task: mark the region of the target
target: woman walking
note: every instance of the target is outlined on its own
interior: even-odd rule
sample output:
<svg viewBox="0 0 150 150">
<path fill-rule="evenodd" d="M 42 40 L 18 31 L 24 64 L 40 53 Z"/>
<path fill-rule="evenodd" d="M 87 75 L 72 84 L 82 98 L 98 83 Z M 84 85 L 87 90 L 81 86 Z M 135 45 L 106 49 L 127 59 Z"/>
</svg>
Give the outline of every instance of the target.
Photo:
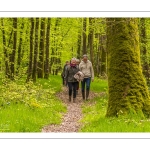
<svg viewBox="0 0 150 150">
<path fill-rule="evenodd" d="M 80 71 L 84 74 L 84 79 L 81 83 L 82 91 L 82 97 L 84 101 L 85 99 L 88 100 L 88 99 L 90 88 L 91 79 L 93 83 L 94 79 L 94 72 L 92 64 L 88 59 L 87 55 L 85 55 L 87 54 L 83 55 L 83 58 L 80 64 L 79 63 L 79 67 Z M 86 86 L 86 96 L 85 93 L 85 84 Z"/>
<path fill-rule="evenodd" d="M 79 70 L 79 69 L 76 63 L 76 58 L 72 58 L 70 64 L 70 66 L 68 66 L 66 71 L 65 73 L 65 77 L 64 77 L 66 81 L 67 79 L 69 90 L 69 102 L 71 102 L 72 92 L 73 94 L 73 101 L 75 104 L 76 100 L 76 92 L 78 84 L 78 82 L 74 77 L 74 76 Z"/>
</svg>

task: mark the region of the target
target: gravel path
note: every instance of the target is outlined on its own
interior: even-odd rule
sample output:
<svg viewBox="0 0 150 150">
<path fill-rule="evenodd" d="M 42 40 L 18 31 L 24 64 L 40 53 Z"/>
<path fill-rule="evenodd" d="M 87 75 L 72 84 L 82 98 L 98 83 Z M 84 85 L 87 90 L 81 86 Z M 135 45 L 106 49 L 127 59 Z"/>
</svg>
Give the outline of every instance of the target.
<svg viewBox="0 0 150 150">
<path fill-rule="evenodd" d="M 53 125 L 55 124 L 46 126 L 42 129 L 42 132 L 78 132 L 79 128 L 80 130 L 81 123 L 79 121 L 82 117 L 82 113 L 81 106 L 83 103 L 81 94 L 80 90 L 77 96 L 76 103 L 70 102 L 68 102 L 68 89 L 65 87 L 64 86 L 62 92 L 58 93 L 57 95 L 59 98 L 60 99 L 66 104 L 67 108 L 67 113 L 65 114 L 64 115 L 62 119 L 62 123 L 59 125 Z M 97 94 L 91 92 L 89 98 L 90 99 L 94 98 Z"/>
</svg>

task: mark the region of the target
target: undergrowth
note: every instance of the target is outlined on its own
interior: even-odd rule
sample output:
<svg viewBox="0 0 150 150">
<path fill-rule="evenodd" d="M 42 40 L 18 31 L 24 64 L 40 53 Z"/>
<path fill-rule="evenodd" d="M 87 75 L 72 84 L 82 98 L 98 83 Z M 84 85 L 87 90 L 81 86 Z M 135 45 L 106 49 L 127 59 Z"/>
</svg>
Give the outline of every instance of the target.
<svg viewBox="0 0 150 150">
<path fill-rule="evenodd" d="M 53 76 L 51 75 L 49 80 L 43 79 L 39 79 L 36 84 L 32 82 L 25 83 L 20 80 L 14 82 L 14 81 L 3 80 L 1 83 L 0 98 L 0 132 L 41 132 L 41 130 L 45 125 L 52 124 L 59 124 L 61 121 L 62 116 L 61 114 L 62 112 L 66 112 L 66 106 L 59 100 L 55 97 L 55 93 L 60 91 L 61 89 L 61 77 L 59 76 Z"/>
<path fill-rule="evenodd" d="M 107 80 L 95 79 L 94 83 L 91 84 L 91 90 L 95 92 L 99 92 L 104 94 L 100 94 L 100 96 L 95 98 L 94 99 L 87 102 L 82 105 L 83 119 L 81 120 L 82 124 L 82 126 L 80 130 L 80 132 L 124 132 L 150 132 L 150 119 L 145 118 L 141 118 L 141 116 L 137 115 L 131 113 L 125 116 L 116 117 L 112 117 L 108 118 L 105 116 L 106 114 L 108 99 Z"/>
</svg>

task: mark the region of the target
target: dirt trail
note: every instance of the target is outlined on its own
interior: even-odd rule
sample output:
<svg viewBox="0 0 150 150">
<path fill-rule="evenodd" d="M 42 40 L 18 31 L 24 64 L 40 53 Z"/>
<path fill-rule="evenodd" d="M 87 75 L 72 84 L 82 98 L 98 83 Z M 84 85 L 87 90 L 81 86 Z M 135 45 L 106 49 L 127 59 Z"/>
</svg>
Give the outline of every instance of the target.
<svg viewBox="0 0 150 150">
<path fill-rule="evenodd" d="M 62 123 L 59 125 L 51 125 L 45 126 L 42 130 L 42 132 L 78 132 L 79 128 L 80 130 L 81 123 L 79 123 L 79 119 L 80 121 L 82 117 L 82 114 L 81 107 L 83 103 L 82 98 L 81 92 L 79 89 L 79 92 L 77 96 L 76 103 L 70 102 L 68 102 L 68 89 L 65 87 L 64 86 L 61 92 L 57 94 L 58 98 L 60 99 L 66 104 L 67 108 L 67 113 L 65 113 L 62 119 Z M 90 92 L 89 99 L 93 99 L 93 98 L 98 95 L 97 94 L 92 92 Z"/>
</svg>

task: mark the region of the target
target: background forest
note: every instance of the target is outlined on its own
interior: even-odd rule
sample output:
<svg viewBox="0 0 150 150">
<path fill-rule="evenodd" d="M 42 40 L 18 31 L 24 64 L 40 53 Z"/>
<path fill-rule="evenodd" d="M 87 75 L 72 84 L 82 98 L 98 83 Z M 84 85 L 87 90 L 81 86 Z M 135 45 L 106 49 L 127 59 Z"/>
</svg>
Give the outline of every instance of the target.
<svg viewBox="0 0 150 150">
<path fill-rule="evenodd" d="M 73 56 L 81 60 L 83 54 L 88 54 L 90 62 L 92 62 L 96 79 L 91 88 L 93 91 L 104 92 L 104 96 L 95 99 L 98 105 L 93 107 L 83 106 L 83 112 L 87 117 L 83 119 L 83 122 L 92 122 L 91 117 L 92 114 L 86 114 L 88 111 L 95 111 L 96 129 L 94 124 L 88 125 L 80 130 L 84 132 L 89 131 L 122 131 L 120 124 L 118 125 L 118 121 L 111 119 L 101 121 L 109 126 L 110 122 L 114 122 L 118 127 L 118 130 L 107 128 L 109 129 L 101 128 L 103 124 L 99 127 L 96 125 L 100 122 L 98 117 L 103 111 L 103 120 L 106 112 L 108 96 L 108 87 L 107 83 L 108 75 L 108 60 L 109 62 L 107 44 L 107 33 L 108 21 L 114 22 L 112 19 L 108 20 L 105 18 L 0 18 L 0 30 L 1 28 L 0 37 L 0 85 L 0 110 L 1 108 L 0 117 L 1 115 L 0 128 L 0 132 L 32 132 L 34 131 L 39 132 L 44 125 L 49 124 L 60 124 L 61 112 L 66 112 L 66 106 L 55 97 L 55 93 L 61 91 L 61 73 L 66 60 L 70 60 Z M 150 31 L 149 27 L 150 23 L 150 18 L 137 18 L 137 22 L 139 35 L 140 55 L 142 72 L 149 86 L 150 83 L 150 66 L 149 62 L 150 58 Z M 135 125 L 139 127 L 136 131 L 140 131 L 141 122 L 136 120 L 132 121 L 125 118 L 121 119 L 119 122 L 125 122 L 125 131 L 131 131 L 134 129 Z M 142 131 L 146 131 L 149 130 L 147 122 L 144 130 L 142 127 Z M 126 127 L 131 123 L 131 129 Z"/>
<path fill-rule="evenodd" d="M 5 74 L 7 77 L 13 80 L 17 76 L 23 76 L 27 74 L 26 80 L 28 81 L 31 79 L 35 82 L 37 77 L 40 78 L 48 78 L 49 74 L 57 75 L 61 71 L 64 64 L 66 60 L 68 60 L 72 57 L 76 57 L 80 59 L 82 55 L 88 53 L 89 57 L 91 61 L 94 65 L 95 74 L 98 76 L 106 73 L 106 41 L 105 18 L 1 18 L 1 44 L 1 63 L 1 68 L 3 75 Z"/>
</svg>

